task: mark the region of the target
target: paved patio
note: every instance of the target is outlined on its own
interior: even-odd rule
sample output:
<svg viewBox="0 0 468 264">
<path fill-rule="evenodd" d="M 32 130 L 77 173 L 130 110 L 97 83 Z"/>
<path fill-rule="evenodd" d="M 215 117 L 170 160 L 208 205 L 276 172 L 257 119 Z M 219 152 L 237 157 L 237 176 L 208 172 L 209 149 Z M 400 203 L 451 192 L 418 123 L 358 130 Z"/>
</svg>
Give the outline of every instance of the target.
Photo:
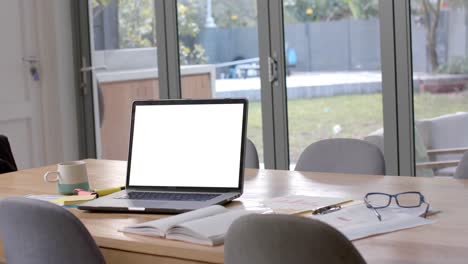
<svg viewBox="0 0 468 264">
<path fill-rule="evenodd" d="M 318 73 L 294 73 L 287 77 L 288 99 L 301 98 L 319 97 L 350 94 L 376 93 L 381 92 L 381 72 L 320 72 Z M 260 77 L 240 79 L 220 79 L 216 80 L 216 97 L 246 97 L 251 100 L 260 100 Z"/>
<path fill-rule="evenodd" d="M 309 72 L 297 72 L 287 77 L 287 89 L 288 99 L 293 99 L 334 96 L 339 95 L 382 93 L 382 75 L 380 71 L 361 71 L 359 72 L 319 72 L 315 73 Z M 260 100 L 260 77 L 240 79 L 218 79 L 215 81 L 216 85 L 216 97 L 245 97 L 251 100 L 256 101 Z M 418 89 L 419 84 L 423 81 L 443 80 L 452 79 L 468 80 L 467 75 L 448 75 L 440 74 L 436 75 L 425 73 L 414 73 L 413 79 L 416 83 L 415 89 Z"/>
</svg>

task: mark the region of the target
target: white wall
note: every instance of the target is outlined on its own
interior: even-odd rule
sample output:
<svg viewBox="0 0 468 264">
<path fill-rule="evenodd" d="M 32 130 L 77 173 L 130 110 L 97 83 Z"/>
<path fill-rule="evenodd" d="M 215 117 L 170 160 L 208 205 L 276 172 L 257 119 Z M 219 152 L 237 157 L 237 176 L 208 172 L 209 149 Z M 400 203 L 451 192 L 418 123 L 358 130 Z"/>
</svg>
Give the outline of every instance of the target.
<svg viewBox="0 0 468 264">
<path fill-rule="evenodd" d="M 78 137 L 76 111 L 76 97 L 75 92 L 77 88 L 74 80 L 72 30 L 70 12 L 70 0 L 36 0 L 37 20 L 37 28 L 41 66 L 42 81 L 41 81 L 45 147 L 46 157 L 46 163 L 51 164 L 67 160 L 73 160 L 78 159 Z"/>
</svg>

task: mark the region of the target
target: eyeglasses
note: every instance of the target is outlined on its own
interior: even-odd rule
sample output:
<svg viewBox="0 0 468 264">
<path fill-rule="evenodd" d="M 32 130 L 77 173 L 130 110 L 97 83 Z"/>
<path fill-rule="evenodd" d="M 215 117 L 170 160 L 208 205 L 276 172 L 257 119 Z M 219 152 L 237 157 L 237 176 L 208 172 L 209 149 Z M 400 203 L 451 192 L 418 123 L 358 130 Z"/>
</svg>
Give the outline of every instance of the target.
<svg viewBox="0 0 468 264">
<path fill-rule="evenodd" d="M 377 192 L 373 192 L 365 195 L 364 201 L 367 207 L 373 210 L 379 220 L 382 221 L 382 218 L 380 214 L 376 209 L 382 209 L 390 206 L 392 199 L 395 198 L 396 203 L 399 207 L 406 208 L 415 208 L 419 207 L 423 204 L 427 205 L 424 215 L 426 219 L 429 208 L 429 203 L 426 202 L 424 196 L 419 192 L 404 192 L 392 195 L 393 194 L 381 193 Z"/>
</svg>

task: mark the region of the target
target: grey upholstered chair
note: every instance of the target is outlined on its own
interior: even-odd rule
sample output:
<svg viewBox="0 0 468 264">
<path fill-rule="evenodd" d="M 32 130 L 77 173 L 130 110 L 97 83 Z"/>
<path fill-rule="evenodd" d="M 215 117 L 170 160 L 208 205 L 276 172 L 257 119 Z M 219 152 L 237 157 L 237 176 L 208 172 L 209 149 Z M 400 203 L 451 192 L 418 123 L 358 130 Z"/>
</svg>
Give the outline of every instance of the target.
<svg viewBox="0 0 468 264">
<path fill-rule="evenodd" d="M 0 237 L 3 242 L 6 258 L 8 264 L 60 264 L 58 263 L 79 264 L 83 263 L 90 264 L 96 264 L 105 263 L 104 259 L 98 247 L 86 228 L 74 215 L 65 209 L 51 203 L 27 198 L 8 198 L 0 202 Z"/>
<path fill-rule="evenodd" d="M 2 173 L 6 173 L 10 172 L 17 171 L 17 167 L 11 148 L 10 143 L 7 137 L 3 135 L 0 135 L 0 174 Z"/>
<path fill-rule="evenodd" d="M 249 215 L 240 218 L 233 223 L 226 236 L 225 243 L 224 258 L 225 264 L 282 264 L 286 263 L 303 264 L 321 263 L 332 264 L 340 264 L 344 263 L 351 264 L 365 263 L 363 258 L 349 240 L 334 228 L 324 223 L 317 220 L 301 217 L 282 215 Z"/>
<path fill-rule="evenodd" d="M 468 179 L 468 152 L 465 152 L 462 157 L 456 169 L 454 176 L 455 178 L 464 179 Z"/>
<path fill-rule="evenodd" d="M 328 172 L 333 173 L 349 173 L 360 174 L 385 175 L 385 164 L 382 152 L 377 146 L 366 141 L 357 139 L 346 139 L 338 138 L 336 139 L 327 139 L 316 142 L 310 145 L 303 151 L 298 160 L 295 170 L 300 171 Z"/>
<path fill-rule="evenodd" d="M 247 168 L 251 168 L 258 169 L 259 167 L 259 160 L 257 151 L 255 146 L 253 142 L 249 139 L 247 139 L 246 142 L 246 148 L 244 161 L 245 161 L 244 167 Z"/>
<path fill-rule="evenodd" d="M 429 156 L 431 161 L 442 163 L 445 161 L 456 160 L 460 160 L 463 154 L 458 152 L 447 152 L 447 149 L 462 148 L 468 148 L 468 137 L 466 136 L 468 133 L 468 112 L 459 112 L 428 119 L 420 120 L 415 123 L 419 126 L 419 131 L 423 139 L 426 146 L 427 150 L 431 152 Z M 434 169 L 434 174 L 440 176 L 454 176 L 456 168 L 455 166 L 448 166 L 441 168 Z M 444 149 L 443 153 L 437 153 L 439 149 Z"/>
</svg>

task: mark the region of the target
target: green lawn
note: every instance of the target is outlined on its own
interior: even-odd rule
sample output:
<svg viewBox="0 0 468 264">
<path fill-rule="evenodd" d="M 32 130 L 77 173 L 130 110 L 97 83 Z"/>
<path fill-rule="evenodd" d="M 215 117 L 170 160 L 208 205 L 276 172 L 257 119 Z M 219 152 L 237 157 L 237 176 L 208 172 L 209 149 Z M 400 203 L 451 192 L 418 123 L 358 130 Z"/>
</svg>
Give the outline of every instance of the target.
<svg viewBox="0 0 468 264">
<path fill-rule="evenodd" d="M 335 137 L 344 137 L 361 138 L 378 129 L 383 127 L 382 94 L 371 94 L 369 95 L 355 95 L 293 100 L 288 101 L 290 148 L 291 162 L 295 162 L 304 148 L 311 143 L 323 139 Z M 468 92 L 454 94 L 431 94 L 427 93 L 415 95 L 414 104 L 416 119 L 434 117 L 460 111 L 468 111 Z M 261 107 L 260 102 L 251 102 L 249 106 L 249 115 L 248 136 L 255 144 L 259 152 L 260 159 L 263 160 L 263 151 L 261 115 Z"/>
</svg>

